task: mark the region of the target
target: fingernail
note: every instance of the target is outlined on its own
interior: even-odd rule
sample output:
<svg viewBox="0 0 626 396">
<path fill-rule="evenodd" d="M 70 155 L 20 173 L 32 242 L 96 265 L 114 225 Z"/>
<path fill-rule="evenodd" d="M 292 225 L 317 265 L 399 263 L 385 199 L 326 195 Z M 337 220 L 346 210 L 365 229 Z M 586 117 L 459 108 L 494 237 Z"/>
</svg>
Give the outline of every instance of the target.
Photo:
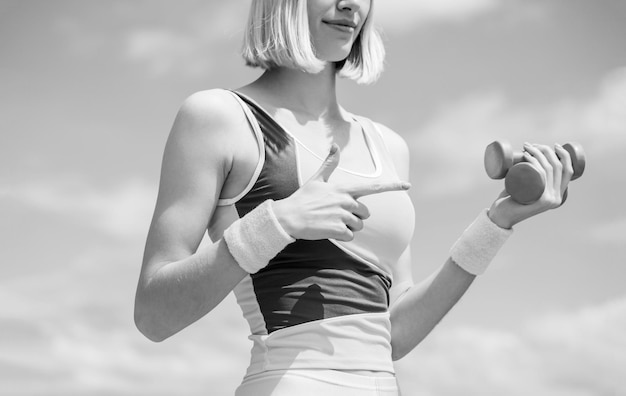
<svg viewBox="0 0 626 396">
<path fill-rule="evenodd" d="M 563 148 L 560 144 L 556 143 L 553 145 L 557 148 L 563 149 L 561 148 Z"/>
<path fill-rule="evenodd" d="M 403 182 L 402 185 L 402 189 L 407 190 L 411 188 L 411 183 L 405 182 Z"/>
<path fill-rule="evenodd" d="M 527 142 L 526 141 L 523 145 L 525 149 L 531 148 L 533 146 L 529 143 Z"/>
<path fill-rule="evenodd" d="M 331 146 L 330 150 L 330 154 L 334 154 L 336 153 L 338 149 L 338 145 L 334 143 Z"/>
</svg>

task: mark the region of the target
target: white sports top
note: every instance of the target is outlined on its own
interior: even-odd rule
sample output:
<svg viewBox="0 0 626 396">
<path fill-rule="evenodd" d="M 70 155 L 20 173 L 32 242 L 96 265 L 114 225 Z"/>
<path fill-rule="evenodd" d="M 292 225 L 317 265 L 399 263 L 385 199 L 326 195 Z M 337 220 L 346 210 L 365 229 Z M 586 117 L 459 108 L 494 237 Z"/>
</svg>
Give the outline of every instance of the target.
<svg viewBox="0 0 626 396">
<path fill-rule="evenodd" d="M 360 370 L 394 372 L 391 356 L 389 305 L 389 290 L 393 281 L 392 269 L 410 242 L 414 226 L 414 209 L 407 192 L 397 191 L 371 195 L 359 198 L 368 208 L 371 215 L 351 242 L 331 240 L 297 240 L 288 246 L 258 273 L 246 276 L 234 290 L 237 300 L 250 327 L 253 344 L 251 361 L 247 376 L 265 371 L 303 368 L 312 369 Z M 235 197 L 219 199 L 220 224 L 211 224 L 209 231 L 212 238 L 219 238 L 228 226 L 267 199 L 283 199 L 290 195 L 319 168 L 324 160 L 300 142 L 251 99 L 239 93 L 233 93 L 242 106 L 260 147 L 260 159 L 253 177 L 245 190 Z M 338 167 L 327 182 L 339 184 L 368 181 L 374 183 L 399 180 L 381 135 L 374 124 L 366 118 L 354 117 L 361 127 L 375 167 L 371 174 L 359 173 Z"/>
</svg>

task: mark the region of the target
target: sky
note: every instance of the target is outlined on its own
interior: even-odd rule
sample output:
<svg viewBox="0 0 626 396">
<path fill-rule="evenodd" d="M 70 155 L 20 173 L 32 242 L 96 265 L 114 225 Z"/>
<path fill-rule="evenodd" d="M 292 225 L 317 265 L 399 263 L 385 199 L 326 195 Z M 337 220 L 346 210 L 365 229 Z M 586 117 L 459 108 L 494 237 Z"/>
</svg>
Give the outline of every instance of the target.
<svg viewBox="0 0 626 396">
<path fill-rule="evenodd" d="M 451 245 L 482 208 L 489 207 L 504 185 L 487 177 L 482 165 L 484 146 L 495 140 L 507 140 L 520 149 L 524 141 L 550 144 L 576 141 L 584 146 L 587 160 L 585 175 L 571 184 L 566 205 L 520 224 L 490 267 L 424 342 L 395 366 L 404 395 L 481 395 L 610 396 L 626 394 L 626 265 L 626 211 L 624 207 L 626 127 L 626 0 L 377 0 L 375 17 L 387 48 L 386 71 L 376 85 L 362 86 L 342 79 L 338 95 L 345 108 L 385 124 L 403 136 L 411 149 L 411 197 L 416 208 L 416 229 L 412 243 L 415 280 L 423 279 L 444 263 Z M 177 111 L 184 98 L 203 89 L 240 87 L 261 73 L 245 67 L 238 52 L 249 1 L 149 0 L 0 0 L 0 391 L 4 395 L 229 395 L 241 380 L 249 359 L 248 328 L 232 295 L 201 320 L 162 343 L 151 343 L 136 330 L 131 316 L 145 239 L 155 202 L 163 147 Z"/>
</svg>

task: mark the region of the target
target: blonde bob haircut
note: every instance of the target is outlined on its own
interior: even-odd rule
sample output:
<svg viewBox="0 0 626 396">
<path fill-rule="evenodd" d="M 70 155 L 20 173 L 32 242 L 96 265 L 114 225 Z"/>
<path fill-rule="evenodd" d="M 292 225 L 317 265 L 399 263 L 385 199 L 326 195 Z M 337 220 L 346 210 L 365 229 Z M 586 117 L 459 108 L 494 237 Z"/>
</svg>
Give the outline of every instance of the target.
<svg viewBox="0 0 626 396">
<path fill-rule="evenodd" d="M 252 0 L 249 16 L 245 32 L 242 53 L 246 65 L 267 70 L 277 67 L 285 67 L 302 70 L 311 73 L 319 73 L 326 63 L 316 57 L 309 31 L 306 0 Z M 385 52 L 381 36 L 372 24 L 373 0 L 371 0 L 369 14 L 346 59 L 335 63 L 338 76 L 349 78 L 361 84 L 374 83 L 383 71 Z"/>
</svg>

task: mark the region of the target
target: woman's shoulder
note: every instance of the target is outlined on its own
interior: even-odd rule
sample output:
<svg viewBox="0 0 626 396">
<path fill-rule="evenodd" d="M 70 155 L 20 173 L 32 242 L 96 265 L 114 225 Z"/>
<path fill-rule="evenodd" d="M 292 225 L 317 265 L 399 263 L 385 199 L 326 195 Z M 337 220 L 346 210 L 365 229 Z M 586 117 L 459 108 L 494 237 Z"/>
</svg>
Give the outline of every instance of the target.
<svg viewBox="0 0 626 396">
<path fill-rule="evenodd" d="M 168 140 L 175 142 L 185 142 L 189 145 L 199 145 L 198 149 L 221 146 L 223 150 L 229 147 L 236 151 L 236 142 L 242 138 L 242 133 L 247 130 L 247 118 L 240 105 L 232 93 L 223 89 L 210 89 L 193 93 L 183 100 L 177 114 Z"/>
<path fill-rule="evenodd" d="M 179 109 L 177 117 L 183 117 L 195 123 L 205 123 L 216 124 L 226 126 L 230 124 L 239 124 L 241 117 L 241 109 L 231 92 L 223 89 L 209 89 L 195 92 L 184 99 Z"/>
<path fill-rule="evenodd" d="M 230 163 L 246 146 L 241 143 L 247 136 L 248 122 L 240 105 L 231 92 L 221 89 L 211 89 L 195 92 L 184 99 L 177 113 L 166 144 L 166 151 L 176 153 L 183 158 L 189 158 L 193 157 L 200 159 L 212 158 Z"/>
</svg>

